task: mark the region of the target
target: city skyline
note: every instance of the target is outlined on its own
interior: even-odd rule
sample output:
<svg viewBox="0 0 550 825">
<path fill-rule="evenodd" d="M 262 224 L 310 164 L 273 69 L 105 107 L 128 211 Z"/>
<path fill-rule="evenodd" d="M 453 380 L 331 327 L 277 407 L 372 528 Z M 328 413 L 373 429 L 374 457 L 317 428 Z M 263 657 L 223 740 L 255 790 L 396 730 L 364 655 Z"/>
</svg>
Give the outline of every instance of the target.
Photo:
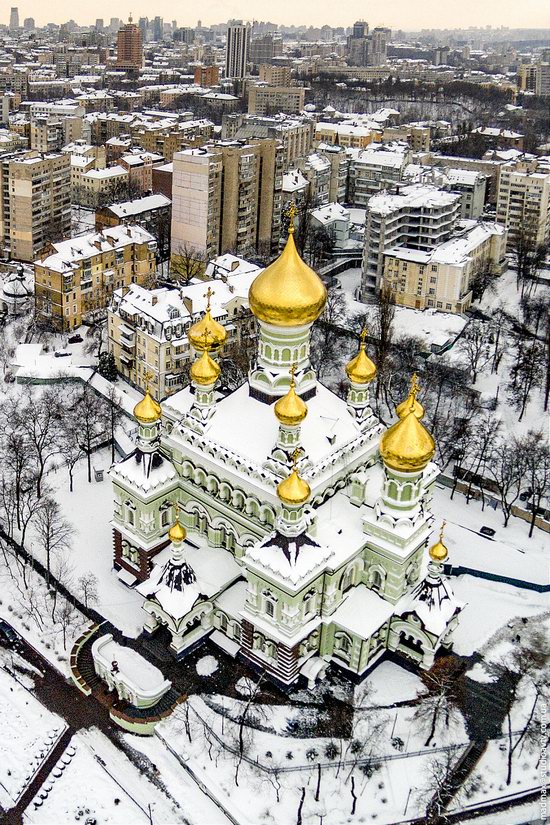
<svg viewBox="0 0 550 825">
<path fill-rule="evenodd" d="M 474 28 L 489 26 L 496 29 L 502 26 L 513 28 L 546 28 L 550 26 L 550 18 L 545 0 L 528 0 L 520 7 L 514 5 L 504 9 L 497 0 L 489 0 L 481 6 L 474 0 L 466 0 L 458 6 L 444 8 L 433 0 L 412 7 L 403 0 L 398 0 L 383 14 L 376 8 L 366 14 L 364 4 L 356 0 L 346 4 L 345 12 L 338 8 L 327 10 L 319 6 L 316 0 L 306 0 L 298 6 L 286 0 L 278 6 L 276 14 L 271 4 L 265 0 L 257 0 L 253 3 L 231 0 L 224 8 L 227 19 L 238 18 L 245 20 L 268 20 L 283 25 L 348 27 L 357 19 L 367 18 L 369 23 L 413 31 L 421 29 Z M 134 4 L 127 8 L 117 10 L 115 15 L 113 7 L 104 0 L 100 0 L 95 6 L 93 19 L 75 19 L 79 25 L 87 25 L 102 17 L 108 22 L 112 16 L 118 16 L 124 21 L 131 12 L 135 20 L 141 16 L 154 17 L 158 14 L 168 22 L 175 18 L 181 26 L 195 26 L 199 16 L 204 26 L 222 22 L 219 5 L 211 0 L 207 0 L 201 5 L 199 13 L 180 10 L 167 2 L 156 3 L 154 10 Z M 36 0 L 18 5 L 21 24 L 26 17 L 34 17 L 39 27 L 49 22 L 60 23 L 75 18 L 74 5 L 67 0 L 55 3 L 55 11 L 45 11 L 44 6 Z"/>
</svg>

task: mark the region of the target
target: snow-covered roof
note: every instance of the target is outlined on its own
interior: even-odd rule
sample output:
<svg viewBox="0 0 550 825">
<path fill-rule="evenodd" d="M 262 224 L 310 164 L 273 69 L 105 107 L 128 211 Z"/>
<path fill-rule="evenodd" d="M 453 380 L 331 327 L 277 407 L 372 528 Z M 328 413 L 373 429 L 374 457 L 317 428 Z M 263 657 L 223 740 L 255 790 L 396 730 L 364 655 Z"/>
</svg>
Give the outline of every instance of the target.
<svg viewBox="0 0 550 825">
<path fill-rule="evenodd" d="M 110 212 L 121 218 L 129 216 L 139 215 L 145 212 L 156 209 L 169 206 L 171 202 L 169 198 L 162 194 L 153 194 L 137 199 L 113 204 L 108 207 Z"/>
<path fill-rule="evenodd" d="M 338 203 L 330 203 L 325 206 L 311 211 L 311 214 L 320 224 L 327 225 L 335 221 L 350 221 L 350 211 Z"/>
<path fill-rule="evenodd" d="M 394 605 L 382 598 L 372 590 L 368 588 L 363 583 L 350 590 L 348 595 L 344 602 L 332 613 L 331 618 L 332 623 L 364 639 L 370 638 L 379 628 L 383 626 L 394 613 Z"/>
<path fill-rule="evenodd" d="M 310 183 L 299 170 L 292 170 L 294 171 L 287 172 L 283 174 L 283 180 L 282 191 L 289 193 L 293 193 L 305 189 Z"/>
<path fill-rule="evenodd" d="M 320 545 L 317 540 L 305 533 L 295 537 L 286 537 L 276 530 L 257 544 L 246 549 L 246 557 L 260 567 L 293 584 L 304 583 L 310 574 L 328 561 L 332 555 L 332 550 L 325 546 Z"/>
<path fill-rule="evenodd" d="M 155 564 L 150 576 L 135 589 L 149 599 L 155 599 L 165 612 L 177 622 L 191 611 L 194 606 L 201 598 L 201 593 L 196 581 L 196 575 L 185 559 L 177 563 L 171 558 L 163 564 Z"/>
<path fill-rule="evenodd" d="M 55 251 L 49 254 L 46 258 L 37 260 L 35 264 L 50 268 L 60 272 L 64 272 L 78 267 L 80 261 L 114 249 L 119 249 L 134 243 L 140 244 L 154 242 L 154 238 L 149 232 L 139 225 L 123 225 L 104 229 L 100 232 L 94 232 L 63 241 L 56 242 L 51 245 Z"/>
<path fill-rule="evenodd" d="M 171 462 L 159 453 L 145 454 L 137 450 L 126 458 L 112 466 L 109 472 L 113 479 L 127 483 L 147 493 L 170 484 L 178 476 L 177 472 Z"/>
<path fill-rule="evenodd" d="M 142 656 L 136 651 L 113 640 L 112 634 L 105 634 L 92 643 L 92 654 L 94 661 L 99 661 L 105 670 L 110 671 L 113 663 L 116 662 L 118 669 L 116 673 L 117 680 L 122 680 L 139 695 L 153 694 L 170 688 L 171 683 L 165 679 L 161 671 Z"/>
<path fill-rule="evenodd" d="M 463 608 L 464 604 L 455 597 L 449 582 L 439 574 L 430 571 L 427 577 L 418 584 L 411 593 L 403 597 L 395 607 L 404 618 L 411 613 L 415 614 L 420 620 L 426 631 L 438 637 L 445 632 L 452 617 Z"/>
<path fill-rule="evenodd" d="M 427 251 L 401 246 L 386 249 L 383 254 L 388 257 L 395 257 L 402 260 L 413 261 L 421 264 L 436 263 L 459 265 L 465 263 L 476 249 L 485 241 L 494 236 L 503 236 L 506 231 L 504 225 L 488 222 L 479 222 L 466 232 L 441 243 L 434 249 Z"/>
<path fill-rule="evenodd" d="M 388 215 L 395 211 L 399 211 L 407 208 L 420 209 L 449 206 L 458 202 L 461 195 L 444 191 L 434 186 L 419 185 L 404 186 L 398 195 L 386 191 L 373 195 L 369 202 L 368 211 L 383 215 Z"/>
</svg>

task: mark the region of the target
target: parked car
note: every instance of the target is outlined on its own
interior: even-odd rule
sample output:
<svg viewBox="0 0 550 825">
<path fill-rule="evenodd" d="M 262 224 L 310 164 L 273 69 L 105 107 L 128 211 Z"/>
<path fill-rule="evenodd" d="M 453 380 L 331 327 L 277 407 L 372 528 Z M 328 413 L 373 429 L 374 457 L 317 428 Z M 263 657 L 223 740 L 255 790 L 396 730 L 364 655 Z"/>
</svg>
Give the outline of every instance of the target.
<svg viewBox="0 0 550 825">
<path fill-rule="evenodd" d="M 71 336 L 68 338 L 68 343 L 71 344 L 79 343 L 83 341 L 83 339 L 81 335 L 80 334 L 76 334 Z"/>
<path fill-rule="evenodd" d="M 496 534 L 494 529 L 487 526 L 482 526 L 480 530 L 480 534 L 488 537 L 492 537 Z"/>
<path fill-rule="evenodd" d="M 15 630 L 4 620 L 0 620 L 0 643 L 1 643 L 9 647 L 15 647 L 19 642 L 19 637 Z"/>
<path fill-rule="evenodd" d="M 65 357 L 70 357 L 71 353 L 63 351 L 56 351 L 55 350 L 54 355 L 56 358 Z"/>
</svg>

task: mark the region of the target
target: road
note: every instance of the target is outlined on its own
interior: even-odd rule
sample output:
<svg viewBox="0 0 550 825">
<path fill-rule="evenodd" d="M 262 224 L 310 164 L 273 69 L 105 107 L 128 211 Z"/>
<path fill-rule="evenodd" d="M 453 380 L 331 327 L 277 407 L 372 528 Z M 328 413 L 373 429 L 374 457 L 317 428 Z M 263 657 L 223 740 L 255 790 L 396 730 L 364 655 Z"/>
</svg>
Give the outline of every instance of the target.
<svg viewBox="0 0 550 825">
<path fill-rule="evenodd" d="M 16 807 L 2 813 L 0 821 L 5 825 L 22 825 L 24 812 L 55 765 L 73 734 L 80 730 L 96 727 L 118 748 L 130 759 L 139 771 L 146 774 L 149 780 L 158 787 L 159 783 L 154 766 L 142 755 L 138 761 L 132 750 L 123 747 L 122 733 L 110 720 L 107 709 L 93 698 L 84 696 L 72 683 L 68 681 L 37 651 L 22 638 L 19 652 L 22 657 L 41 671 L 42 678 L 36 676 L 33 692 L 43 705 L 66 721 L 68 729 L 24 792 Z M 231 825 L 233 824 L 167 751 L 166 758 L 178 774 L 177 789 L 178 795 L 176 800 L 182 809 L 182 813 L 189 825 Z M 188 821 L 185 802 L 188 797 L 193 801 L 194 817 Z M 201 818 L 197 819 L 196 810 L 201 811 Z"/>
</svg>

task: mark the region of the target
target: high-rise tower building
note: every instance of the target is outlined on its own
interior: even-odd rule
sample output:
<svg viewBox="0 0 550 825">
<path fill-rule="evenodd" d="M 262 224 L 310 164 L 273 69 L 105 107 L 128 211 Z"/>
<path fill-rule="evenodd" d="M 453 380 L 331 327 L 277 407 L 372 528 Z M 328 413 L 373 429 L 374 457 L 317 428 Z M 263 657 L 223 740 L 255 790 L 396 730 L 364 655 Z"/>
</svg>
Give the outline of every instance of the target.
<svg viewBox="0 0 550 825">
<path fill-rule="evenodd" d="M 19 22 L 19 16 L 18 7 L 11 7 L 9 28 L 11 32 L 17 31 L 20 27 Z"/>
<path fill-rule="evenodd" d="M 117 41 L 117 56 L 116 65 L 121 68 L 133 70 L 139 70 L 143 64 L 142 32 L 139 27 L 132 22 L 132 18 L 130 15 L 129 22 L 122 27 L 118 32 Z"/>
<path fill-rule="evenodd" d="M 226 55 L 226 66 L 225 73 L 226 77 L 236 79 L 243 79 L 246 75 L 250 42 L 250 30 L 248 25 L 244 25 L 241 21 L 233 21 L 228 27 L 227 32 Z"/>
</svg>

